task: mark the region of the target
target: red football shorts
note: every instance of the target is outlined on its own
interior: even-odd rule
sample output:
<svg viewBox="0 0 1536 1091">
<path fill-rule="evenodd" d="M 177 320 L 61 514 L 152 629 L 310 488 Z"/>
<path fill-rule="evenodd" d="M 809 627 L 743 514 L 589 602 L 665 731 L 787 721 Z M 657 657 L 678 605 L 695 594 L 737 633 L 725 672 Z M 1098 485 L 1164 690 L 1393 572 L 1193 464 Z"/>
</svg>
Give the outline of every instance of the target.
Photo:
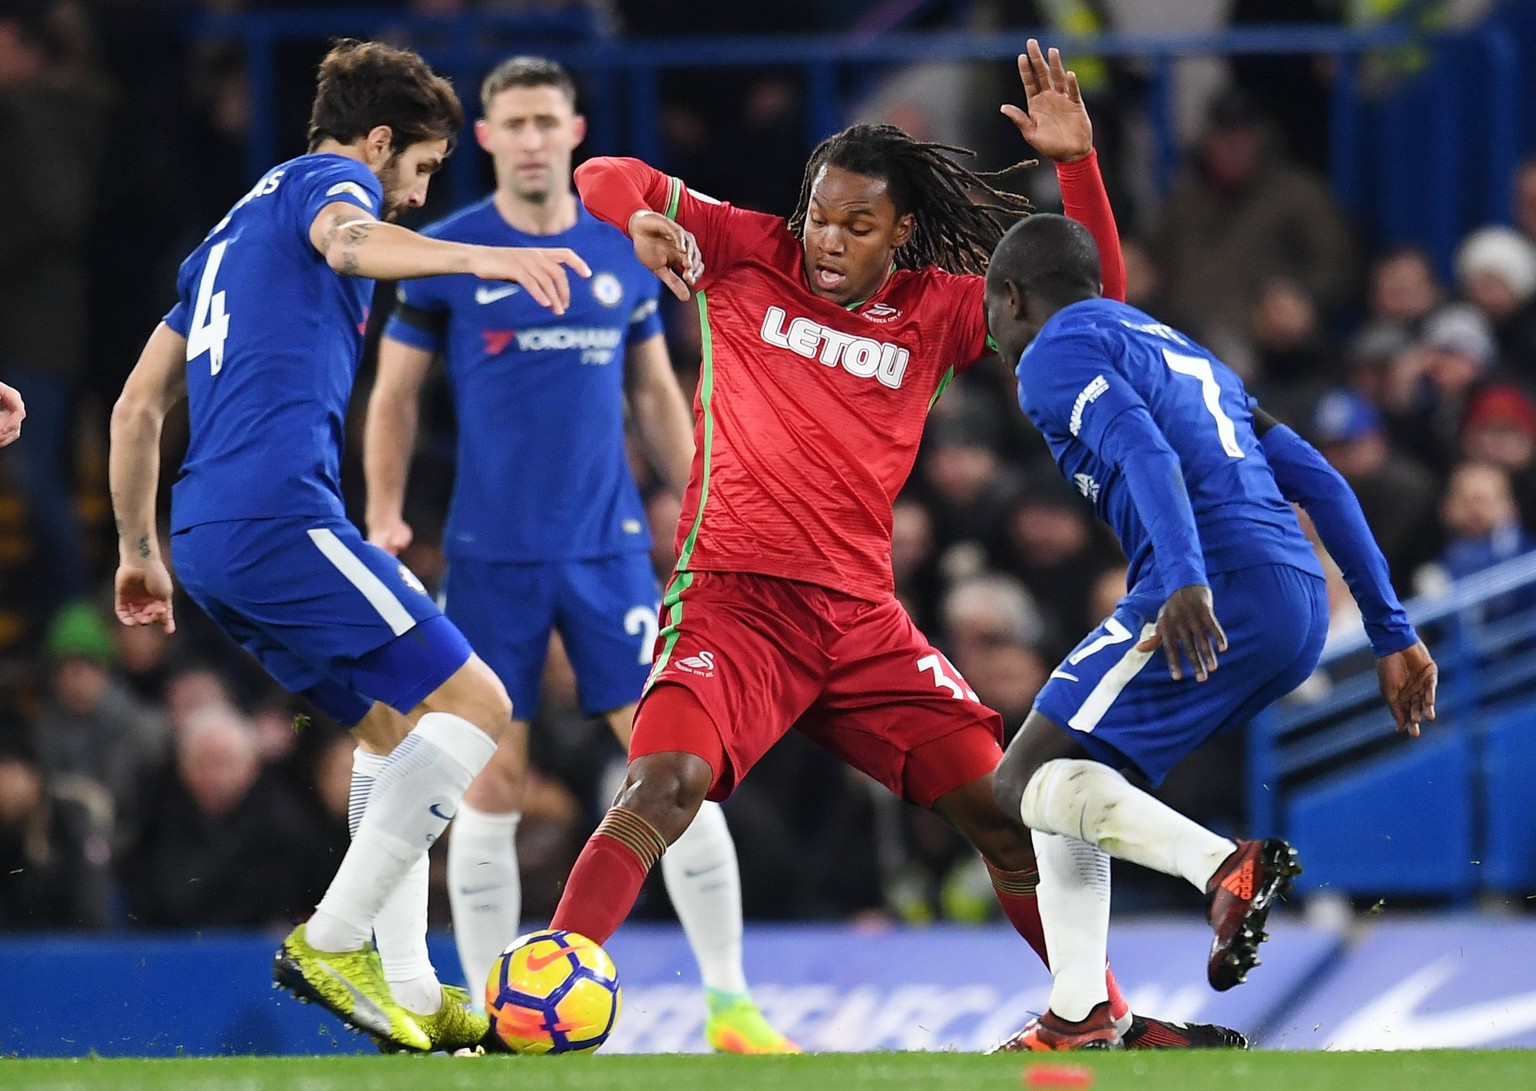
<svg viewBox="0 0 1536 1091">
<path fill-rule="evenodd" d="M 993 771 L 1001 759 L 1002 720 L 998 713 L 981 703 L 950 662 L 929 643 L 894 597 L 878 604 L 810 584 L 749 574 L 693 572 L 677 574 L 664 599 L 665 616 L 646 693 L 665 683 L 683 686 L 696 696 L 719 732 L 725 758 L 708 797 L 722 800 L 769 749 L 793 727 L 906 800 L 927 808 L 943 795 Z M 646 698 L 641 698 L 629 757 L 694 747 L 665 723 L 648 721 Z"/>
</svg>

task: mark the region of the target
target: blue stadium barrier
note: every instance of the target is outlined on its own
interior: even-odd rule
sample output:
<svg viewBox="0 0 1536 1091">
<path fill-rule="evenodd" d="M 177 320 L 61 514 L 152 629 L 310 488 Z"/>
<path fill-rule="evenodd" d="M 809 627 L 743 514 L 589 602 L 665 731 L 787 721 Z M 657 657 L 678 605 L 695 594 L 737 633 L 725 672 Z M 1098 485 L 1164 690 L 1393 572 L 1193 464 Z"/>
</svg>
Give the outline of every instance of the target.
<svg viewBox="0 0 1536 1091">
<path fill-rule="evenodd" d="M 1267 1046 L 1288 1049 L 1375 1050 L 1536 1047 L 1536 920 L 1499 920 L 1466 914 L 1388 920 L 1373 924 L 1279 1022 L 1267 1029 L 1263 1041 Z"/>
<path fill-rule="evenodd" d="M 0 938 L 0 963 L 12 987 L 0 992 L 0 1056 L 152 1056 L 368 1052 L 372 1046 L 314 1007 L 300 1004 L 270 987 L 270 964 L 279 936 L 207 933 L 199 936 L 9 937 Z M 1047 972 L 1019 937 L 1004 926 L 870 930 L 831 925 L 751 927 L 745 940 L 746 968 L 756 998 L 774 1023 L 810 1050 L 932 1049 L 983 1050 L 1012 1034 L 1049 1000 Z M 1212 1020 L 1254 1030 L 1277 1022 L 1340 953 L 1341 939 L 1332 933 L 1276 919 L 1262 969 L 1242 989 L 1214 994 L 1204 980 L 1210 937 L 1192 890 L 1190 915 L 1178 921 L 1116 921 L 1109 948 L 1119 982 L 1134 1007 L 1170 1018 Z M 618 966 L 623 991 L 623 1011 L 605 1052 L 703 1052 L 703 1000 L 686 940 L 676 926 L 626 926 L 606 946 Z M 433 961 L 445 972 L 458 966 L 449 936 L 433 936 Z"/>
<path fill-rule="evenodd" d="M 1456 241 L 1469 227 L 1508 217 L 1510 172 L 1536 123 L 1523 78 L 1527 42 L 1521 24 L 1492 19 L 1468 31 L 1426 38 L 1395 22 L 1367 30 L 1291 25 L 1158 35 L 1047 36 L 1064 54 L 1136 59 L 1149 73 L 1146 111 L 1153 133 L 1156 181 L 1169 184 L 1182 154 L 1174 127 L 1173 65 L 1181 56 L 1327 55 L 1335 69 L 1331 109 L 1333 186 L 1345 207 L 1380 246 L 1414 242 L 1429 249 L 1445 270 Z M 511 52 L 541 52 L 566 63 L 588 88 L 589 152 L 635 155 L 666 168 L 660 121 L 662 77 L 681 72 L 741 68 L 795 71 L 804 79 L 804 151 L 847 122 L 847 88 L 867 85 L 869 76 L 919 62 L 1012 62 L 1028 33 L 988 34 L 946 32 L 843 36 L 667 38 L 629 41 L 605 37 L 581 11 L 524 15 L 474 9 L 452 17 L 424 17 L 371 8 L 326 8 L 311 10 L 268 10 L 199 17 L 186 24 L 193 37 L 241 41 L 247 53 L 255 120 L 248 148 L 248 173 L 254 178 L 280 158 L 285 141 L 279 111 L 277 48 L 288 42 L 320 42 L 334 35 L 385 36 L 412 42 L 462 89 L 474 88 L 487 70 Z M 1373 97 L 1361 85 L 1361 58 L 1416 45 L 1426 50 L 1428 65 L 1387 94 Z M 474 155 L 450 160 L 447 180 L 458 205 L 476 198 L 482 182 Z"/>
<path fill-rule="evenodd" d="M 1331 678 L 1331 691 L 1319 701 L 1285 701 L 1254 721 L 1249 742 L 1248 792 L 1252 830 L 1289 837 L 1297 846 L 1307 868 L 1298 885 L 1301 890 L 1327 889 L 1347 895 L 1425 895 L 1465 902 L 1481 891 L 1519 895 L 1536 889 L 1536 807 L 1528 777 L 1536 761 L 1536 554 L 1527 554 L 1461 581 L 1444 595 L 1415 599 L 1405 605 L 1441 665 L 1439 716 L 1417 740 L 1395 735 L 1378 693 L 1373 660 L 1362 631 L 1326 648 L 1321 669 Z"/>
</svg>

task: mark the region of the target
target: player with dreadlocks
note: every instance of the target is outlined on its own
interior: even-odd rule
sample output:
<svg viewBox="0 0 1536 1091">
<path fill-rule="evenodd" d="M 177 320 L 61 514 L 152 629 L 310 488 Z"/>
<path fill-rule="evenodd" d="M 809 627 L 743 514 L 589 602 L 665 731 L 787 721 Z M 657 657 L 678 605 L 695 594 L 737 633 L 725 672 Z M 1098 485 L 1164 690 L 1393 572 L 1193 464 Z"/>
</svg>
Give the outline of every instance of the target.
<svg viewBox="0 0 1536 1091">
<path fill-rule="evenodd" d="M 638 255 L 681 299 L 696 288 L 704 354 L 696 405 L 696 451 L 678 530 L 679 561 L 663 600 L 666 614 L 632 736 L 627 781 L 575 864 L 552 924 L 604 943 L 627 915 L 646 875 L 705 799 L 722 799 L 780 737 L 797 729 L 904 798 L 951 821 L 984 856 L 1003 912 L 1044 961 L 1047 957 L 1034 892 L 1037 874 L 1030 838 L 993 798 L 1003 724 L 914 625 L 894 595 L 890 560 L 893 499 L 911 472 L 928 410 L 952 375 L 989 354 L 982 273 L 1003 229 L 1026 205 L 948 158 L 946 146 L 920 142 L 895 127 L 858 125 L 825 141 L 812 155 L 791 221 L 722 204 L 633 159 L 594 159 L 575 172 L 579 195 L 593 214 L 627 231 Z M 1033 147 L 1056 162 L 1067 212 L 1090 228 L 1104 256 L 1104 294 L 1124 298 L 1123 262 L 1075 77 L 1031 40 L 1018 64 L 1029 108 L 1002 107 Z M 1236 1031 L 1134 1018 L 1109 979 L 1124 1042 L 1131 1046 L 1243 1046 Z"/>
</svg>

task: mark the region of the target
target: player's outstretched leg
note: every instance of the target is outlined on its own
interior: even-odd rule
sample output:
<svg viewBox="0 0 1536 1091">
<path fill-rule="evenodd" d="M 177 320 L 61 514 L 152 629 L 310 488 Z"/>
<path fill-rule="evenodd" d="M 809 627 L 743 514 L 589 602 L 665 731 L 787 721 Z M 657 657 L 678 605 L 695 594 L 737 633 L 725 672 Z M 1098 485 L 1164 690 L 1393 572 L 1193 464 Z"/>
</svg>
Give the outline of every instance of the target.
<svg viewBox="0 0 1536 1091">
<path fill-rule="evenodd" d="M 368 940 L 387 899 L 442 832 L 469 783 L 491 757 L 495 742 L 511 716 L 504 688 L 473 654 L 414 710 L 417 725 L 393 751 L 376 778 L 356 834 L 334 878 L 309 922 L 293 931 L 275 957 L 274 980 L 303 999 L 321 1002 L 346 1022 L 404 1049 L 421 1052 L 432 1047 L 424 1028 L 393 1000 L 378 957 Z"/>
<path fill-rule="evenodd" d="M 389 895 L 374 922 L 374 933 L 383 971 L 393 999 L 405 1009 L 428 1037 L 432 1051 L 454 1052 L 477 1047 L 489 1028 L 488 1019 L 468 1009 L 469 995 L 465 990 L 440 984 L 430 960 L 426 942 L 430 866 L 425 854 L 408 872 Z M 349 828 L 354 837 L 371 796 L 373 784 L 388 756 L 360 748 L 354 752 L 354 764 L 349 796 Z M 394 1041 L 379 1040 L 380 1050 L 389 1051 L 400 1049 Z M 376 706 L 373 714 L 392 713 L 386 706 Z M 370 740 L 375 746 L 385 740 Z"/>
<path fill-rule="evenodd" d="M 1064 731 L 1035 710 L 1013 742 L 998 770 L 996 788 L 1000 805 L 1014 808 L 1028 828 L 1083 840 L 1110 854 L 1171 875 L 1183 877 L 1204 894 L 1210 895 L 1223 868 L 1239 856 L 1239 846 L 1193 822 L 1132 785 L 1116 771 L 1090 758 Z M 1237 898 L 1243 887 L 1228 892 L 1236 901 L 1222 899 L 1221 919 L 1229 925 L 1225 938 L 1219 930 L 1210 965 L 1226 964 L 1231 983 L 1219 984 L 1213 969 L 1212 986 L 1229 989 L 1257 961 L 1256 947 L 1266 937 L 1250 918 L 1253 898 L 1263 895 L 1262 914 L 1289 886 L 1289 879 L 1300 870 L 1287 846 L 1256 872 L 1250 898 Z M 1226 961 L 1232 945 L 1238 946 L 1236 964 Z M 1218 919 L 1213 899 L 1211 920 Z"/>
<path fill-rule="evenodd" d="M 667 890 L 694 953 L 705 989 L 708 1012 L 705 1025 L 705 1039 L 715 1051 L 748 1054 L 797 1053 L 799 1047 L 769 1023 L 749 993 L 743 967 L 741 890 L 736 849 L 722 809 L 718 803 L 704 802 L 685 831 L 660 859 Z"/>
<path fill-rule="evenodd" d="M 332 952 L 317 949 L 309 942 L 306 925 L 300 924 L 286 937 L 273 962 L 274 985 L 289 992 L 302 1001 L 319 1003 L 355 1030 L 368 1033 L 380 1042 L 403 1050 L 423 1052 L 431 1050 L 431 1040 L 414 1018 L 392 998 L 376 951 L 371 944 L 358 949 Z"/>
<path fill-rule="evenodd" d="M 1293 879 L 1301 870 L 1294 848 L 1281 839 L 1239 841 L 1235 850 L 1218 868 L 1207 884 L 1208 915 L 1214 934 L 1208 965 L 1208 979 L 1214 990 L 1224 991 L 1244 982 L 1248 970 L 1258 964 L 1257 947 L 1268 936 L 1263 930 L 1271 904 L 1289 890 Z"/>
<path fill-rule="evenodd" d="M 983 855 L 999 902 L 1008 919 L 1049 969 L 1045 927 L 1041 910 L 1041 874 L 1029 833 L 999 807 L 991 773 L 937 799 L 932 808 L 962 831 Z M 1125 1049 L 1248 1048 L 1247 1040 L 1239 1031 L 1213 1024 L 1179 1023 L 1131 1013 L 1111 970 L 1104 965 L 1100 991 L 1090 988 L 1090 1006 L 1105 998 Z M 1025 1051 L 1033 1048 L 1032 1024 L 995 1047 L 993 1052 Z M 1046 1031 L 1066 1032 L 1064 1021 L 1056 1020 Z M 920 760 L 921 750 L 909 760 Z"/>
</svg>

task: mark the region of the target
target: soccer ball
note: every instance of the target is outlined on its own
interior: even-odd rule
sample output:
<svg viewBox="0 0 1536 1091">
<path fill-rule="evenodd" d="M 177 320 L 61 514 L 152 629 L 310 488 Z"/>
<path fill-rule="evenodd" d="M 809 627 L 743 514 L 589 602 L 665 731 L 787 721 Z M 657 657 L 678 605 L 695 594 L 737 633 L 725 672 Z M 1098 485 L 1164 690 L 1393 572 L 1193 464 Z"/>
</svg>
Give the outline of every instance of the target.
<svg viewBox="0 0 1536 1091">
<path fill-rule="evenodd" d="M 486 1010 L 493 1031 L 513 1052 L 530 1054 L 592 1052 L 606 1041 L 614 1026 L 621 1007 L 621 989 L 614 963 L 599 944 L 575 932 L 547 930 L 526 934 L 513 941 L 493 964 L 486 986 Z"/>
</svg>

